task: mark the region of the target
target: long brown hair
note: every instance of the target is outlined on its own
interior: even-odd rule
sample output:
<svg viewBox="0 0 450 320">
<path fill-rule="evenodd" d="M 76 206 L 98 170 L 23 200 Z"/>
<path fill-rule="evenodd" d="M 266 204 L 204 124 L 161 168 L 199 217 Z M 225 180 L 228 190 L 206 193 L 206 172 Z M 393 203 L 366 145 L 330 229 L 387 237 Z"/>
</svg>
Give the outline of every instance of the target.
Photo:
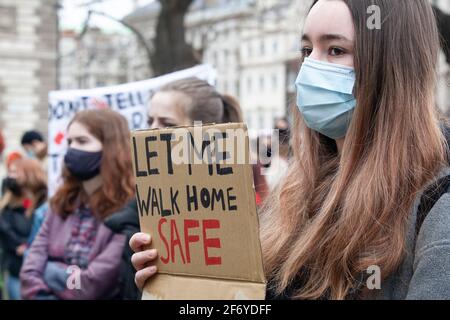
<svg viewBox="0 0 450 320">
<path fill-rule="evenodd" d="M 47 195 L 47 176 L 39 161 L 38 160 L 26 158 L 27 159 L 18 159 L 11 164 L 15 166 L 15 171 L 17 172 L 17 176 L 16 180 L 22 191 L 20 196 L 13 195 L 11 191 L 7 190 L 0 201 L 0 210 L 2 210 L 6 205 L 23 203 L 24 198 L 31 197 L 31 201 L 30 206 L 26 208 L 26 217 L 30 218 L 37 207 L 38 207 L 46 201 Z M 23 192 L 28 190 L 28 193 Z"/>
<path fill-rule="evenodd" d="M 293 151 L 294 161 L 284 181 L 266 202 L 261 219 L 261 235 L 265 267 L 271 288 L 279 295 L 301 279 L 301 285 L 294 289 L 293 297 L 305 299 L 329 298 L 344 299 L 348 297 L 370 265 L 380 266 L 383 280 L 395 271 L 405 256 L 406 229 L 414 201 L 422 189 L 435 177 L 445 164 L 446 144 L 439 125 L 434 96 L 439 39 L 433 10 L 427 0 L 343 0 L 349 7 L 353 17 L 356 33 L 354 58 L 356 77 L 355 96 L 358 103 L 340 156 L 335 142 L 307 128 L 298 111 L 294 110 Z M 378 4 L 383 15 L 383 24 L 380 30 L 369 30 L 366 25 L 367 7 Z"/>
<path fill-rule="evenodd" d="M 15 160 L 14 164 L 18 173 L 18 177 L 17 180 L 20 185 L 31 193 L 31 204 L 26 211 L 26 215 L 29 219 L 31 217 L 35 209 L 37 208 L 45 202 L 47 198 L 47 177 L 46 173 L 42 167 L 41 163 L 37 160 L 33 159 L 20 159 L 16 161 Z"/>
<path fill-rule="evenodd" d="M 130 143 L 130 133 L 126 119 L 116 112 L 106 109 L 101 110 L 88 110 L 77 113 L 69 125 L 76 122 L 86 127 L 88 131 L 98 139 L 103 144 L 101 168 L 102 186 L 88 198 L 90 207 L 97 216 L 102 219 L 124 206 L 134 195 L 134 180 L 131 168 L 132 168 Z M 82 194 L 82 183 L 70 174 L 66 167 L 62 172 L 63 184 L 52 198 L 50 202 L 52 210 L 64 217 L 74 212 L 79 204 L 80 198 Z"/>
</svg>

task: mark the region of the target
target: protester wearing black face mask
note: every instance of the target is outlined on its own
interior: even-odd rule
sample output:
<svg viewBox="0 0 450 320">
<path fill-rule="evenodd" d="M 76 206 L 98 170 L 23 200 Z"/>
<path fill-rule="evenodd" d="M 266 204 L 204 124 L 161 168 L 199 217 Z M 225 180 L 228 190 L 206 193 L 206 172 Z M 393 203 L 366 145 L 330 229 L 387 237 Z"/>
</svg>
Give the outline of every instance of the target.
<svg viewBox="0 0 450 320">
<path fill-rule="evenodd" d="M 18 197 L 22 196 L 22 189 L 18 182 L 16 178 L 10 177 L 6 177 L 3 181 L 3 187 L 2 193 L 5 193 L 9 191 L 15 196 Z"/>
<path fill-rule="evenodd" d="M 77 113 L 69 125 L 66 134 L 68 147 L 64 160 L 62 183 L 49 202 L 49 210 L 38 234 L 34 240 L 21 271 L 22 296 L 26 299 L 77 299 L 90 300 L 117 298 L 120 290 L 119 285 L 121 281 L 122 254 L 127 243 L 126 236 L 106 226 L 106 220 L 116 212 L 124 208 L 134 197 L 134 180 L 132 170 L 129 130 L 127 120 L 114 111 L 106 110 L 88 110 Z M 75 266 L 80 270 L 79 274 L 80 290 L 72 290 L 66 286 L 69 275 Z"/>
<path fill-rule="evenodd" d="M 102 151 L 95 152 L 91 152 L 80 150 L 73 148 L 69 148 L 64 158 L 64 162 L 66 167 L 72 175 L 81 181 L 86 181 L 92 179 L 100 174 L 100 170 L 102 158 Z"/>
</svg>

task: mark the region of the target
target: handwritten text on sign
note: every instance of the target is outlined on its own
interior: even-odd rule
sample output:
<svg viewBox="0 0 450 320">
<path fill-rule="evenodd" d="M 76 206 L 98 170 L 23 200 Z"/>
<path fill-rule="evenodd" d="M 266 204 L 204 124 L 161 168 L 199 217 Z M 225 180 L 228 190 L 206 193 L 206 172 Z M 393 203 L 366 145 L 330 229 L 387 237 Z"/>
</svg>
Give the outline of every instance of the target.
<svg viewBox="0 0 450 320">
<path fill-rule="evenodd" d="M 162 264 L 176 263 L 189 264 L 193 261 L 191 251 L 194 246 L 200 246 L 203 253 L 203 262 L 205 266 L 222 265 L 222 258 L 220 254 L 221 244 L 221 219 L 217 215 L 228 214 L 235 214 L 238 210 L 238 196 L 233 183 L 226 184 L 224 177 L 236 179 L 233 168 L 236 164 L 238 150 L 245 150 L 245 140 L 236 139 L 242 135 L 246 135 L 244 131 L 220 131 L 206 132 L 197 136 L 188 130 L 180 128 L 170 132 L 149 131 L 141 140 L 140 146 L 136 137 L 132 137 L 135 176 L 139 179 L 144 178 L 148 183 L 136 186 L 139 210 L 141 217 L 158 217 L 157 224 L 157 235 L 163 250 L 159 253 Z M 175 178 L 177 186 L 161 183 L 170 177 Z M 216 249 L 216 255 L 210 254 L 211 249 Z M 210 217 L 200 218 L 209 212 Z M 170 219 L 179 215 L 182 219 Z M 198 179 L 198 177 L 207 177 L 208 179 Z"/>
</svg>

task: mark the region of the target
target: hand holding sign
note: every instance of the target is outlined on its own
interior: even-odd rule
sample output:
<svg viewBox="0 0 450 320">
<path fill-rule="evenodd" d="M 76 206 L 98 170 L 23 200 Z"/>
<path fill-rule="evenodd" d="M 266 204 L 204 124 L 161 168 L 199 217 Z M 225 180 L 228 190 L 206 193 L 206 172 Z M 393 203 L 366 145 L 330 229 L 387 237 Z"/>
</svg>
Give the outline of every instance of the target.
<svg viewBox="0 0 450 320">
<path fill-rule="evenodd" d="M 137 268 L 136 283 L 140 288 L 150 278 L 144 289 L 143 299 L 233 299 L 237 297 L 253 299 L 263 299 L 265 295 L 265 280 L 262 264 L 258 222 L 251 166 L 248 157 L 240 157 L 240 153 L 249 154 L 247 130 L 243 124 L 222 124 L 218 125 L 139 131 L 132 133 L 132 143 L 134 160 L 133 167 L 137 181 L 136 192 L 142 232 L 152 235 L 151 245 L 146 241 L 143 234 L 135 235 L 129 243 L 136 253 L 133 257 L 133 265 Z M 155 268 L 150 268 L 149 263 L 157 267 L 158 274 Z"/>
<path fill-rule="evenodd" d="M 134 253 L 131 259 L 132 264 L 136 270 L 135 279 L 135 283 L 141 292 L 143 288 L 146 281 L 157 272 L 157 268 L 153 265 L 148 265 L 156 259 L 158 254 L 156 249 L 151 249 L 147 250 L 143 249 L 151 244 L 151 236 L 147 234 L 143 233 L 135 233 L 131 238 L 129 244 Z"/>
</svg>

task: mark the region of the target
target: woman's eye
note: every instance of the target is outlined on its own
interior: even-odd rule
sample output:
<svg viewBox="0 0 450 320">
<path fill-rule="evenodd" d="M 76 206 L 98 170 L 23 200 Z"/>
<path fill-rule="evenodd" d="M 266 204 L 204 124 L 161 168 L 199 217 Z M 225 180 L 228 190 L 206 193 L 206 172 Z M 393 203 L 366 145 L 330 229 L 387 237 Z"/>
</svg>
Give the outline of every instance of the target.
<svg viewBox="0 0 450 320">
<path fill-rule="evenodd" d="M 312 51 L 312 49 L 307 47 L 305 47 L 301 49 L 301 52 L 304 57 L 309 57 L 311 55 Z"/>
<path fill-rule="evenodd" d="M 148 118 L 147 123 L 148 126 L 150 127 L 153 123 L 154 119 L 153 121 L 153 118 Z"/>
<path fill-rule="evenodd" d="M 176 125 L 176 124 L 169 122 L 163 121 L 162 124 L 164 127 L 175 127 Z"/>
<path fill-rule="evenodd" d="M 329 54 L 332 56 L 339 56 L 344 54 L 345 52 L 346 51 L 340 48 L 334 47 L 330 49 Z"/>
</svg>

